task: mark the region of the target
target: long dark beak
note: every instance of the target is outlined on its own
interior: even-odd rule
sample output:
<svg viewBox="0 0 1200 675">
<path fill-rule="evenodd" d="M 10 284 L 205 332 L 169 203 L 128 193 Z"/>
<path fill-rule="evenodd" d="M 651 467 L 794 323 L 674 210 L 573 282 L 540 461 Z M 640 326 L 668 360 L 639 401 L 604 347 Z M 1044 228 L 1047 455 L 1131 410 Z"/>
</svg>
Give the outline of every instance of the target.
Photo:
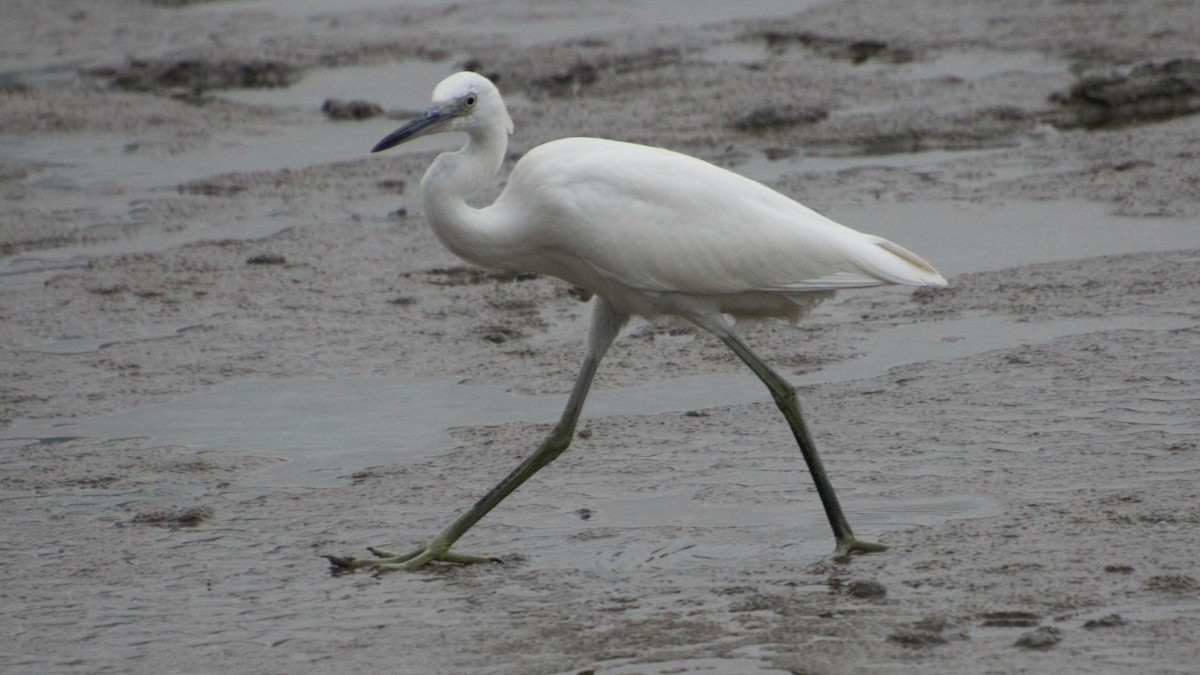
<svg viewBox="0 0 1200 675">
<path fill-rule="evenodd" d="M 381 140 L 372 148 L 371 152 L 376 153 L 396 146 L 419 136 L 437 132 L 455 116 L 438 106 L 433 106 L 428 109 L 419 117 L 405 124 Z"/>
</svg>

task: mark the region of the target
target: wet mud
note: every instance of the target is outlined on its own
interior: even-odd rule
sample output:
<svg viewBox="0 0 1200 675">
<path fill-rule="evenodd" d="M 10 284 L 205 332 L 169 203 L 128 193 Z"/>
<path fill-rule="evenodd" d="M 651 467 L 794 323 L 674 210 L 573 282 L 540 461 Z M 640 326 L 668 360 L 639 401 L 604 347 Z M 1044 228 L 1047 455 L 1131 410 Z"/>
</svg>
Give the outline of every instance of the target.
<svg viewBox="0 0 1200 675">
<path fill-rule="evenodd" d="M 212 62 L 190 59 L 175 60 L 134 60 L 117 68 L 101 68 L 90 71 L 90 75 L 105 79 L 111 87 L 130 91 L 163 94 L 185 93 L 196 97 L 212 89 L 285 87 L 298 81 L 301 75 L 298 68 L 278 61 L 260 60 L 237 61 L 227 60 Z"/>
<path fill-rule="evenodd" d="M 1081 127 L 1096 128 L 1152 123 L 1180 116 L 1190 115 L 1200 111 L 1200 59 L 1184 58 L 1161 63 L 1145 63 L 1134 66 L 1125 73 L 1106 75 L 1089 75 L 1076 82 L 1068 92 L 1052 94 L 1051 101 L 1060 104 L 1067 113 L 1052 120 L 1061 128 Z"/>
<path fill-rule="evenodd" d="M 3 570 L 0 669 L 7 673 L 311 672 L 530 673 L 1189 673 L 1200 656 L 1200 212 L 1195 168 L 1200 146 L 1195 43 L 1200 17 L 1186 2 L 1082 3 L 839 0 L 831 3 L 474 3 L 192 1 L 15 1 L 0 24 L 0 542 Z M 853 227 L 893 238 L 943 268 L 948 289 L 876 289 L 840 294 L 800 324 L 744 324 L 744 339 L 793 380 L 856 534 L 889 545 L 889 551 L 839 561 L 803 463 L 765 390 L 718 341 L 681 325 L 633 323 L 606 357 L 571 449 L 468 533 L 462 550 L 499 556 L 503 563 L 382 576 L 330 574 L 322 555 L 364 555 L 367 544 L 406 549 L 433 534 L 526 456 L 558 416 L 584 352 L 589 293 L 552 279 L 475 270 L 443 250 L 425 224 L 417 187 L 437 142 L 370 157 L 370 146 L 423 106 L 438 78 L 466 65 L 498 80 L 517 127 L 503 173 L 534 145 L 566 135 L 596 135 L 671 147 L 743 172 Z"/>
</svg>

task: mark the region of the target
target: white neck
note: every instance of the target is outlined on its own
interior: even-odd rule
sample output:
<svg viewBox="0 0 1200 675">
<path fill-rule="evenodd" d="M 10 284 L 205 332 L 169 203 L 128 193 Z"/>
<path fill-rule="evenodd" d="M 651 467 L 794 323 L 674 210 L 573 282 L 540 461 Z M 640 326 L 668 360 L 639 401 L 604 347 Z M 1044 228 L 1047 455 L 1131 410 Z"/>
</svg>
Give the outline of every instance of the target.
<svg viewBox="0 0 1200 675">
<path fill-rule="evenodd" d="M 476 209 L 466 203 L 467 198 L 486 187 L 495 177 L 504 159 L 507 143 L 507 131 L 499 127 L 473 130 L 461 150 L 439 154 L 421 180 L 422 196 L 425 213 L 436 236 L 452 252 L 470 262 L 483 267 L 496 268 L 503 267 L 496 261 L 504 258 L 505 241 L 511 233 L 484 209 Z"/>
</svg>

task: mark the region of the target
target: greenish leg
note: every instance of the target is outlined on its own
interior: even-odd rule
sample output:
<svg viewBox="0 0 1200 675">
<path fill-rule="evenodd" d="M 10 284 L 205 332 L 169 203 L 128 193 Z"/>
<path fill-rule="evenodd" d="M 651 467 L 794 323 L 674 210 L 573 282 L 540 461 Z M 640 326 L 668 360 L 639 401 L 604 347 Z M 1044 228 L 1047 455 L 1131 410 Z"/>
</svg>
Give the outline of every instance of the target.
<svg viewBox="0 0 1200 675">
<path fill-rule="evenodd" d="M 690 316 L 689 320 L 720 338 L 759 378 L 768 388 L 777 406 L 787 420 L 811 474 L 836 539 L 835 556 L 847 556 L 853 553 L 876 552 L 886 550 L 886 545 L 862 541 L 856 538 L 843 512 L 832 485 L 828 478 L 809 431 L 804 421 L 794 387 L 758 357 L 732 330 L 722 317 L 718 316 Z"/>
<path fill-rule="evenodd" d="M 494 557 L 459 554 L 449 550 L 459 538 L 525 481 L 564 452 L 572 440 L 579 415 L 599 363 L 628 317 L 618 312 L 598 296 L 595 301 L 585 360 L 560 420 L 538 449 L 474 505 L 457 518 L 425 546 L 403 554 L 372 547 L 368 548 L 377 558 L 360 560 L 352 557 L 326 556 L 335 571 L 347 571 L 370 567 L 378 572 L 398 570 L 416 570 L 433 561 L 467 564 L 496 561 Z"/>
</svg>

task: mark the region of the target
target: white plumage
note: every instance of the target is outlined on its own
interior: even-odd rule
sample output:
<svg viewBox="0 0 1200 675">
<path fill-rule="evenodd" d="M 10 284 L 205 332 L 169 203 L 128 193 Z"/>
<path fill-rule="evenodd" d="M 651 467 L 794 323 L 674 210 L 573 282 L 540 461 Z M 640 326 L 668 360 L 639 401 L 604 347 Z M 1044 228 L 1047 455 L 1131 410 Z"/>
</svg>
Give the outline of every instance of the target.
<svg viewBox="0 0 1200 675">
<path fill-rule="evenodd" d="M 501 197 L 483 212 L 522 213 L 522 220 L 511 220 L 526 251 L 524 270 L 553 275 L 601 294 L 627 314 L 674 314 L 675 303 L 685 299 L 688 304 L 739 316 L 768 314 L 796 318 L 783 300 L 800 300 L 800 307 L 809 307 L 812 293 L 885 284 L 945 285 L 944 279 L 924 260 L 894 243 L 844 227 L 761 184 L 698 159 L 664 149 L 593 138 L 567 138 L 536 147 L 518 162 Z"/>
<path fill-rule="evenodd" d="M 489 559 L 451 553 L 450 546 L 509 493 L 566 449 L 598 363 L 628 316 L 677 315 L 720 337 L 763 381 L 787 420 L 802 451 L 835 534 L 839 555 L 884 548 L 855 539 L 821 464 L 790 385 L 756 356 L 721 316 L 798 318 L 836 290 L 890 284 L 942 286 L 947 283 L 929 263 L 893 242 L 842 226 L 761 184 L 698 159 L 664 149 L 595 138 L 566 138 L 535 147 L 516 164 L 501 195 L 489 206 L 474 209 L 466 200 L 494 180 L 505 154 L 512 124 L 496 86 L 478 74 L 466 72 L 450 76 L 435 88 L 432 108 L 381 141 L 373 151 L 385 150 L 420 135 L 449 131 L 466 133 L 464 148 L 439 155 L 421 181 L 422 197 L 429 224 L 442 243 L 465 260 L 486 268 L 553 275 L 597 294 L 586 360 L 559 424 L 533 455 L 427 545 L 402 555 L 376 549 L 374 561 L 328 556 L 338 568 L 416 569 L 430 561 L 477 562 Z"/>
</svg>

